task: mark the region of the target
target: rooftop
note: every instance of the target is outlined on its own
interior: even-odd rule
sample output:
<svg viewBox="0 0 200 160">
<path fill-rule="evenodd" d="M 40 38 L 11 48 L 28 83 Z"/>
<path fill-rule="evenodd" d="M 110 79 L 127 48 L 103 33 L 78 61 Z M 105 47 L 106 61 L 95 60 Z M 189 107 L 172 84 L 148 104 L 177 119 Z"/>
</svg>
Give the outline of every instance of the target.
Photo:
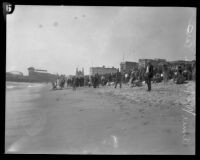
<svg viewBox="0 0 200 160">
<path fill-rule="evenodd" d="M 98 68 L 101 69 L 99 68 L 103 69 L 101 68 L 108 69 L 118 69 L 114 67 L 107 67 L 103 66 L 101 67 L 89 67 L 92 68 Z"/>
<path fill-rule="evenodd" d="M 121 62 L 121 64 L 130 63 L 139 63 L 137 62 L 125 61 L 126 62 Z"/>
<path fill-rule="evenodd" d="M 18 71 L 9 71 L 11 72 L 7 72 L 7 73 L 15 75 L 23 75 L 23 73 Z"/>
</svg>

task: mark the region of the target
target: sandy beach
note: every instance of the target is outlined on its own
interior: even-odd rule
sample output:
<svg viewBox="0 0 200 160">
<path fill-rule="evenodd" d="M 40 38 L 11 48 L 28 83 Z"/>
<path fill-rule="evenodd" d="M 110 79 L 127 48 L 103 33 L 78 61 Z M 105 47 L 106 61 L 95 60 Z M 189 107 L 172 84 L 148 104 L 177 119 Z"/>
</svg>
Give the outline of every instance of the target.
<svg viewBox="0 0 200 160">
<path fill-rule="evenodd" d="M 123 84 L 121 89 L 107 86 L 94 89 L 95 88 L 81 87 L 74 91 L 70 88 L 62 90 L 51 91 L 51 84 L 24 90 L 6 91 L 6 141 L 5 143 L 6 153 L 37 153 L 60 154 L 151 154 L 167 154 L 190 155 L 195 154 L 195 83 L 191 81 L 186 84 L 179 85 L 169 82 L 165 85 L 163 83 L 157 84 L 153 84 L 151 93 L 146 91 L 146 86 L 130 88 L 129 86 Z M 24 101 L 24 96 L 29 96 L 31 98 Z"/>
</svg>

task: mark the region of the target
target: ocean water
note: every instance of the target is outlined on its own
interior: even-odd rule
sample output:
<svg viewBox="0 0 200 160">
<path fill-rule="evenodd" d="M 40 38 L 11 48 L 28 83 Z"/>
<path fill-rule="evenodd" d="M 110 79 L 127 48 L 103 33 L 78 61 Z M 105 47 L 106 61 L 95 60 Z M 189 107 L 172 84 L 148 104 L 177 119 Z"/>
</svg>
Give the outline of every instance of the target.
<svg viewBox="0 0 200 160">
<path fill-rule="evenodd" d="M 41 97 L 41 91 L 47 86 L 46 84 L 34 83 L 9 82 L 6 82 L 6 96 L 5 111 L 6 109 L 5 118 L 6 118 L 5 123 L 6 128 L 5 129 L 5 151 L 9 149 L 9 147 L 21 138 L 25 136 L 29 135 L 33 133 L 29 133 L 30 128 L 36 121 L 42 117 L 41 113 L 42 113 L 38 106 L 37 99 Z"/>
<path fill-rule="evenodd" d="M 33 83 L 19 82 L 6 82 L 6 91 L 14 90 L 15 88 L 15 90 L 18 89 L 35 88 L 34 87 L 36 88 L 44 86 L 44 84 L 40 83 Z"/>
<path fill-rule="evenodd" d="M 37 98 L 40 96 L 40 92 L 43 87 L 45 87 L 45 84 L 35 83 L 30 83 L 12 82 L 6 82 L 6 109 L 10 109 L 17 106 L 17 104 L 21 102 L 25 102 L 36 99 Z"/>
</svg>

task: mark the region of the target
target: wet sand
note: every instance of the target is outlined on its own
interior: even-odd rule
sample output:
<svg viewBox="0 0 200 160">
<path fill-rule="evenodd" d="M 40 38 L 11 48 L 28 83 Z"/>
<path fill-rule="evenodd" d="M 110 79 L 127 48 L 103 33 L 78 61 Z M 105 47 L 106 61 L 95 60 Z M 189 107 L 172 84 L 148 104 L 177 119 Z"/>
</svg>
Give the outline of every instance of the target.
<svg viewBox="0 0 200 160">
<path fill-rule="evenodd" d="M 195 86 L 193 82 L 181 85 L 177 85 L 170 82 L 165 86 L 162 84 L 153 84 L 151 92 L 146 92 L 146 86 L 131 88 L 124 85 L 120 88 L 114 89 L 114 87 L 86 88 L 77 88 L 76 92 L 71 89 L 49 91 L 50 86 L 46 86 L 40 90 L 35 90 L 34 94 L 41 93 L 35 99 L 17 104 L 27 104 L 27 107 L 16 107 L 10 111 L 9 106 L 11 99 L 18 92 L 7 95 L 6 132 L 6 153 L 37 153 L 60 154 L 153 154 L 195 154 L 195 107 L 194 90 Z M 182 110 L 185 106 L 193 108 L 192 113 Z M 31 90 L 31 94 L 34 92 Z"/>
</svg>

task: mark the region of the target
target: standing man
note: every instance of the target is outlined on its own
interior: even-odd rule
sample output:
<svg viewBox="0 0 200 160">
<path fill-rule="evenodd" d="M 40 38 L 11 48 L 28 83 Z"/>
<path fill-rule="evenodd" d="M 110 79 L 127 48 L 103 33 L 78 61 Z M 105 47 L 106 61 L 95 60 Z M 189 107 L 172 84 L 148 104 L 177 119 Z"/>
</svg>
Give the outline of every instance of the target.
<svg viewBox="0 0 200 160">
<path fill-rule="evenodd" d="M 93 78 L 93 88 L 96 88 L 97 86 L 97 74 L 95 74 Z"/>
<path fill-rule="evenodd" d="M 146 81 L 148 88 L 147 92 L 148 91 L 151 91 L 151 80 L 153 76 L 153 67 L 149 61 L 146 68 Z"/>
<path fill-rule="evenodd" d="M 73 90 L 76 90 L 77 80 L 77 79 L 75 75 L 72 79 L 72 82 Z"/>
<path fill-rule="evenodd" d="M 98 85 L 96 85 L 99 89 L 100 79 L 100 75 L 99 77 L 98 72 L 96 76 L 97 81 L 96 84 Z"/>
<path fill-rule="evenodd" d="M 120 74 L 119 70 L 118 68 L 116 75 L 115 82 L 115 87 L 116 89 L 118 82 L 120 84 L 120 88 L 121 88 L 121 84 L 122 86 L 121 81 L 121 72 Z"/>
</svg>

